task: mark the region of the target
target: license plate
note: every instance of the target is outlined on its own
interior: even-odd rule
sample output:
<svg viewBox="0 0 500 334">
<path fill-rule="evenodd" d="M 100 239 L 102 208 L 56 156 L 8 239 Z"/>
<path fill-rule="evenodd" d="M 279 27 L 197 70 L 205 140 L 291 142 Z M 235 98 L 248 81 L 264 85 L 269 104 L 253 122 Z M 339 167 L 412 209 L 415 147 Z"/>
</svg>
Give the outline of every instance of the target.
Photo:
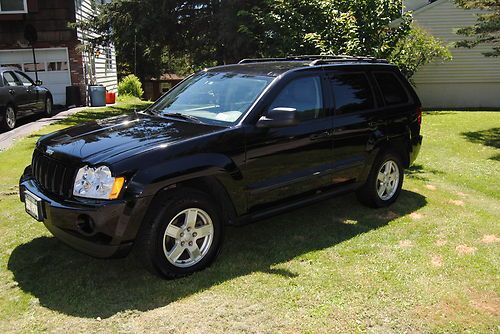
<svg viewBox="0 0 500 334">
<path fill-rule="evenodd" d="M 27 213 L 37 220 L 40 221 L 42 220 L 42 209 L 41 211 L 42 204 L 42 200 L 38 197 L 28 191 L 25 191 L 25 209 Z"/>
</svg>

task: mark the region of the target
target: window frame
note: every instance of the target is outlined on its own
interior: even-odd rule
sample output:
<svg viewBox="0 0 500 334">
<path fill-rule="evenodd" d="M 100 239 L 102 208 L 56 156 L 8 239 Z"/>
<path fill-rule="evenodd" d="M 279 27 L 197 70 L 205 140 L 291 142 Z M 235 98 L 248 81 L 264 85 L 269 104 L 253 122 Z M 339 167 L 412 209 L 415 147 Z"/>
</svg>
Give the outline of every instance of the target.
<svg viewBox="0 0 500 334">
<path fill-rule="evenodd" d="M 378 95 L 380 96 L 380 100 L 383 105 L 383 106 L 391 108 L 393 107 L 397 107 L 406 106 L 412 104 L 413 99 L 411 94 L 408 90 L 406 86 L 406 85 L 397 74 L 392 71 L 388 70 L 376 70 L 371 72 L 372 79 L 377 89 Z M 403 89 L 407 97 L 407 98 L 406 102 L 395 104 L 387 104 L 385 100 L 383 92 L 377 80 L 376 76 L 377 72 L 379 74 L 390 74 L 394 77 L 395 77 L 397 81 Z"/>
<path fill-rule="evenodd" d="M 28 13 L 27 0 L 20 0 L 23 2 L 23 6 L 24 10 L 10 11 L 4 11 L 1 7 L 1 2 L 0 5 L 0 15 L 11 14 L 23 14 Z"/>
<path fill-rule="evenodd" d="M 362 114 L 367 112 L 371 112 L 380 108 L 381 106 L 370 73 L 370 71 L 359 69 L 350 70 L 346 69 L 337 69 L 328 71 L 326 78 L 329 92 L 330 93 L 333 112 L 331 113 L 336 117 Z M 361 74 L 365 77 L 372 95 L 373 106 L 370 108 L 347 113 L 338 113 L 337 103 L 334 90 L 331 82 L 332 78 L 336 75 L 343 75 L 345 74 Z"/>
<path fill-rule="evenodd" d="M 34 81 L 26 74 L 20 71 L 14 71 L 14 73 L 19 81 L 21 81 L 21 83 L 23 83 L 24 88 L 25 87 L 31 87 L 36 85 Z M 23 77 L 28 80 L 31 84 L 31 86 L 25 86 L 23 82 L 22 81 L 22 79 Z"/>
<path fill-rule="evenodd" d="M 113 53 L 112 47 L 108 45 L 108 46 L 105 47 L 104 56 L 105 54 L 105 70 L 106 72 L 110 72 L 114 70 Z"/>
<path fill-rule="evenodd" d="M 2 80 L 3 80 L 6 87 L 24 87 L 24 86 L 17 76 L 14 71 L 8 70 L 9 71 L 4 71 L 2 74 Z M 5 78 L 5 74 L 7 73 L 11 74 L 14 79 L 14 81 L 16 84 L 16 86 L 13 86 L 9 85 L 7 79 Z"/>
</svg>

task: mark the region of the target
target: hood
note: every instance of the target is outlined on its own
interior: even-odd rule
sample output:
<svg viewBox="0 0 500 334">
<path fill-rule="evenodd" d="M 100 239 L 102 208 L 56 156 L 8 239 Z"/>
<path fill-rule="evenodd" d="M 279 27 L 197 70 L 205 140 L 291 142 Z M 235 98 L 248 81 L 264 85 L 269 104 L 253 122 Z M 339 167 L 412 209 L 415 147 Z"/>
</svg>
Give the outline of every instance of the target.
<svg viewBox="0 0 500 334">
<path fill-rule="evenodd" d="M 164 118 L 156 116 L 151 116 L 139 113 L 127 116 L 121 116 L 95 121 L 72 127 L 41 137 L 37 145 L 38 149 L 49 154 L 56 159 L 68 159 L 91 164 L 110 162 L 123 159 L 133 154 L 151 149 L 161 145 L 167 145 L 193 138 L 224 129 L 223 127 Z"/>
</svg>

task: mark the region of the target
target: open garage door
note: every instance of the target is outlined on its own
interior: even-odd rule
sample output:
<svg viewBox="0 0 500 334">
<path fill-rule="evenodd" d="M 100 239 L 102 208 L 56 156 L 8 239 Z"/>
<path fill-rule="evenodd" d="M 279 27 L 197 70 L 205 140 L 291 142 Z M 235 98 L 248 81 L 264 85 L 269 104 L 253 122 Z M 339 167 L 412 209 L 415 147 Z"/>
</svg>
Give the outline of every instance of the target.
<svg viewBox="0 0 500 334">
<path fill-rule="evenodd" d="M 71 85 L 70 72 L 68 54 L 67 48 L 50 48 L 48 49 L 35 49 L 37 62 L 38 78 L 43 82 L 43 86 L 49 89 L 53 96 L 54 104 L 64 105 L 66 101 L 65 87 Z M 32 49 L 23 49 L 21 50 L 0 50 L 0 65 L 5 66 L 16 67 L 27 73 L 35 81 L 35 66 L 33 63 Z"/>
</svg>

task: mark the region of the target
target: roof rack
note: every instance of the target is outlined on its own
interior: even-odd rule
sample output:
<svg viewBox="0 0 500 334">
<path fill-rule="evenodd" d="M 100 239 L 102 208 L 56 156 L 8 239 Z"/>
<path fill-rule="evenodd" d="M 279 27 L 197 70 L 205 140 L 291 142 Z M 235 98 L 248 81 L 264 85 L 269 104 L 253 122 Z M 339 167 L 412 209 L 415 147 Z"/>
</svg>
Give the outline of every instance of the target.
<svg viewBox="0 0 500 334">
<path fill-rule="evenodd" d="M 295 61 L 311 61 L 310 66 L 346 61 L 347 62 L 357 61 L 379 63 L 388 63 L 388 61 L 384 59 L 378 59 L 374 57 L 368 56 L 361 56 L 339 55 L 300 55 L 298 56 L 290 56 L 275 58 L 269 58 L 243 59 L 237 64 L 256 63 L 262 62 Z"/>
</svg>

